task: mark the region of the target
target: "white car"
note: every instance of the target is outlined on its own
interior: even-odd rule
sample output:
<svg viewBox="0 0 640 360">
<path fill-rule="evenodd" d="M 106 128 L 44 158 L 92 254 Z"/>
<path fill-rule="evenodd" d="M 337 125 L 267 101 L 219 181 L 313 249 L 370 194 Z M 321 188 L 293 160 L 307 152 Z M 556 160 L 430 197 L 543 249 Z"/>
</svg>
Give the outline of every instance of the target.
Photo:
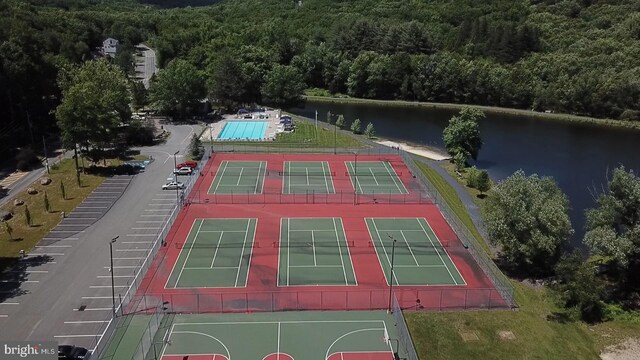
<svg viewBox="0 0 640 360">
<path fill-rule="evenodd" d="M 174 174 L 179 175 L 191 175 L 193 170 L 189 167 L 185 166 L 186 167 L 182 167 L 173 171 Z"/>
<path fill-rule="evenodd" d="M 184 189 L 184 184 L 180 182 L 177 182 L 173 181 L 163 185 L 162 188 L 164 190 L 169 190 Z"/>
</svg>

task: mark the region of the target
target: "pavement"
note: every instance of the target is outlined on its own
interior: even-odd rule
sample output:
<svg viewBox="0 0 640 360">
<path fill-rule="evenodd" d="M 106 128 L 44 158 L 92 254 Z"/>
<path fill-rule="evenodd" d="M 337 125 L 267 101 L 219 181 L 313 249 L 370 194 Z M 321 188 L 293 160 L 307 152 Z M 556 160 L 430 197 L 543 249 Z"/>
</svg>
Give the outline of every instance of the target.
<svg viewBox="0 0 640 360">
<path fill-rule="evenodd" d="M 75 210 L 30 253 L 14 268 L 3 274 L 0 289 L 0 338 L 4 340 L 29 340 L 40 341 L 55 340 L 62 344 L 72 344 L 90 349 L 94 348 L 112 311 L 110 260 L 110 240 L 118 236 L 113 246 L 113 271 L 115 295 L 116 299 L 125 293 L 134 276 L 138 265 L 148 252 L 150 247 L 176 203 L 176 193 L 160 189 L 173 169 L 175 150 L 185 153 L 195 126 L 185 125 L 164 125 L 171 135 L 165 144 L 140 149 L 142 154 L 152 155 L 155 161 L 148 165 L 145 171 L 130 178 L 122 177 L 111 177 Z M 176 161 L 181 162 L 183 158 L 178 154 Z"/>
<path fill-rule="evenodd" d="M 136 74 L 136 78 L 141 79 L 146 89 L 150 88 L 149 87 L 149 82 L 153 74 L 157 73 L 158 69 L 156 55 L 154 50 L 143 44 L 136 45 L 142 51 L 142 56 L 136 56 L 136 64 L 135 68 Z"/>
</svg>

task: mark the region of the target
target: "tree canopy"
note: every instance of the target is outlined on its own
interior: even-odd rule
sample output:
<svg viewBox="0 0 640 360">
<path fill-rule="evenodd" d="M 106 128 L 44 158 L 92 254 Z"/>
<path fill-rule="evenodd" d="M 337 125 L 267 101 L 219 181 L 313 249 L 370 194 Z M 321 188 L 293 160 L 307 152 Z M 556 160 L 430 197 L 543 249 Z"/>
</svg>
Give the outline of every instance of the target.
<svg viewBox="0 0 640 360">
<path fill-rule="evenodd" d="M 565 245 L 573 232 L 568 214 L 569 204 L 566 196 L 551 178 L 534 175 L 526 176 L 524 172 L 520 170 L 495 186 L 489 193 L 486 204 L 485 213 L 485 219 L 490 241 L 500 247 L 501 254 L 508 264 L 523 274 L 536 276 L 550 274 Z"/>
<path fill-rule="evenodd" d="M 302 81 L 302 76 L 296 67 L 276 65 L 266 74 L 262 88 L 262 94 L 264 102 L 277 106 L 289 106 L 297 104 L 302 100 L 301 96 L 306 86 Z"/>
<path fill-rule="evenodd" d="M 118 67 L 103 60 L 86 62 L 80 67 L 74 68 L 60 78 L 63 98 L 55 113 L 62 133 L 63 145 L 72 149 L 76 144 L 91 145 L 98 147 L 102 147 L 114 139 L 118 127 L 130 119 L 131 113 L 129 105 L 131 101 L 131 94 L 128 81 L 124 74 Z"/>
<path fill-rule="evenodd" d="M 150 91 L 150 99 L 153 105 L 158 109 L 164 112 L 183 119 L 187 114 L 191 113 L 198 107 L 205 96 L 205 89 L 204 78 L 200 71 L 194 66 L 185 60 L 177 59 L 170 62 L 167 67 L 159 71 L 155 79 L 151 82 Z"/>
<path fill-rule="evenodd" d="M 478 121 L 485 117 L 484 113 L 480 110 L 472 108 L 465 108 L 460 111 L 459 115 L 451 118 L 448 125 L 443 131 L 443 138 L 445 147 L 448 153 L 453 157 L 463 158 L 465 162 L 471 158 L 476 160 L 480 149 L 482 145 L 480 134 Z"/>
</svg>

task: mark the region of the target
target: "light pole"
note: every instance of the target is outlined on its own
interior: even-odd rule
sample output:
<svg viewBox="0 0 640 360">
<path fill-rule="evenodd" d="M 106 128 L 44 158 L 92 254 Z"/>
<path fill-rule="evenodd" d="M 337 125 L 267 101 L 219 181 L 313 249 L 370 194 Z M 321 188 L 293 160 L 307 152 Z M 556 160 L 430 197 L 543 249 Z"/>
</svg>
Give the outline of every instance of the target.
<svg viewBox="0 0 640 360">
<path fill-rule="evenodd" d="M 176 201 L 179 202 L 179 194 L 178 177 L 177 179 L 178 174 L 176 173 L 175 173 L 177 166 L 177 162 L 176 157 L 179 152 L 179 150 L 173 154 L 174 160 L 174 180 L 176 188 Z"/>
<path fill-rule="evenodd" d="M 114 317 L 116 317 L 116 311 L 115 292 L 114 275 L 113 254 L 113 245 L 119 237 L 120 236 L 115 236 L 117 237 L 112 238 L 109 243 L 110 255 L 110 263 L 111 283 L 112 297 L 112 301 L 113 309 L 112 307 Z"/>
<path fill-rule="evenodd" d="M 354 179 L 355 177 L 354 184 L 354 205 L 358 204 L 357 203 L 357 192 L 358 184 L 357 165 L 357 151 L 354 151 L 354 160 L 355 158 L 354 165 Z"/>
<path fill-rule="evenodd" d="M 392 247 L 392 251 L 390 269 L 390 281 L 389 294 L 388 311 L 392 313 L 392 296 L 394 269 L 394 263 L 395 251 L 396 239 L 394 239 L 391 235 L 387 234 L 388 237 L 393 240 Z"/>
</svg>

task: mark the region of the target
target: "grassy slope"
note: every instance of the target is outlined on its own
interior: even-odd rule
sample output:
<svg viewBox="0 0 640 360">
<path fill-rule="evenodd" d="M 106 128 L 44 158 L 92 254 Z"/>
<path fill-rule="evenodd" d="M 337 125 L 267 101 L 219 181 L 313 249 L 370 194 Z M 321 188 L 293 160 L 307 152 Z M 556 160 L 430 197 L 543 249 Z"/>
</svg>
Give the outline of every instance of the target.
<svg viewBox="0 0 640 360">
<path fill-rule="evenodd" d="M 626 338 L 640 333 L 640 322 L 636 319 L 612 321 L 592 326 L 579 322 L 561 323 L 547 318 L 558 310 L 545 288 L 533 289 L 514 280 L 513 284 L 516 290 L 516 300 L 520 307 L 518 311 L 490 311 L 435 313 L 405 313 L 416 348 L 422 359 L 599 359 L 598 355 L 606 346 L 617 343 Z M 479 235 L 454 189 L 436 172 L 428 166 L 419 164 L 423 171 L 436 186 L 444 198 L 474 234 Z M 479 337 L 477 341 L 463 341 L 460 332 L 473 332 Z M 498 331 L 511 331 L 516 338 L 512 340 L 501 340 Z M 474 189 L 466 189 L 475 197 Z"/>
<path fill-rule="evenodd" d="M 1 210 L 14 212 L 14 217 L 8 222 L 13 230 L 12 236 L 13 240 L 10 240 L 3 224 L 0 224 L 0 257 L 9 260 L 19 255 L 19 250 L 23 249 L 28 252 L 54 227 L 61 221 L 61 211 L 68 213 L 87 197 L 105 178 L 91 175 L 82 175 L 82 186 L 78 187 L 75 177 L 75 169 L 73 160 L 68 159 L 62 161 L 57 169 L 52 169 L 49 176 L 52 180 L 51 184 L 44 186 L 37 181 L 31 186 L 39 190 L 37 195 L 28 195 L 25 191 L 14 197 L 25 201 L 25 205 L 14 206 L 12 199 L 0 208 Z M 33 226 L 27 227 L 24 208 L 26 204 L 29 209 Z M 46 191 L 52 212 L 46 213 L 44 205 L 44 191 Z M 63 180 L 67 196 L 67 200 L 62 199 L 60 184 Z"/>
</svg>

